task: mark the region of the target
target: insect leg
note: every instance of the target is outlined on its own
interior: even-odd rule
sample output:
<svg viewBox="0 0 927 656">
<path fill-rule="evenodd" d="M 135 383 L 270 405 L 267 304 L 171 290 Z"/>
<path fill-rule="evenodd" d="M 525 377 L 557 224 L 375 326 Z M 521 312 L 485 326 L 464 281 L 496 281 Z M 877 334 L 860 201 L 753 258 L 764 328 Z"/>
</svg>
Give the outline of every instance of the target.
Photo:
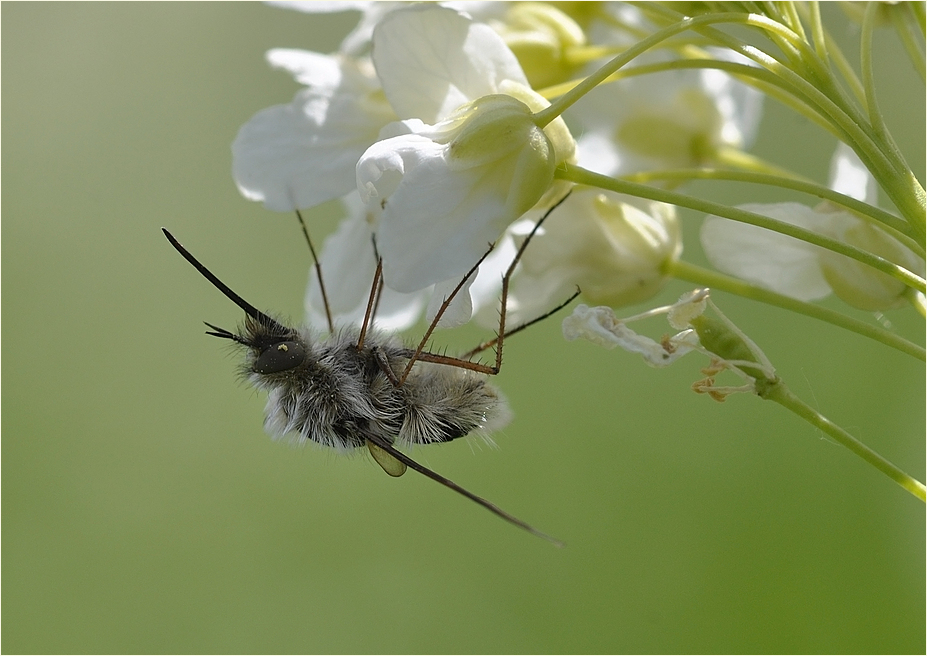
<svg viewBox="0 0 927 656">
<path fill-rule="evenodd" d="M 330 334 L 334 332 L 333 322 L 326 290 L 323 279 L 321 264 L 312 242 L 305 222 L 299 210 L 297 208 L 295 211 L 314 262 L 316 273 L 318 279 L 324 307 Z"/>
<path fill-rule="evenodd" d="M 554 308 L 531 320 L 523 323 L 503 334 L 503 338 L 507 338 L 551 316 L 571 303 L 582 292 L 577 286 L 577 290 L 571 296 Z M 493 338 L 464 353 L 457 357 L 461 360 L 467 361 L 474 355 L 484 350 L 493 346 L 499 341 L 498 338 Z"/>
<path fill-rule="evenodd" d="M 511 278 L 517 265 L 530 242 L 546 219 L 568 198 L 571 192 L 567 192 L 564 196 L 548 209 L 545 213 L 537 222 L 531 231 L 524 240 L 503 277 L 502 282 L 500 321 L 495 342 L 496 363 L 492 370 L 497 374 L 501 369 L 504 339 L 506 335 L 505 326 L 508 290 Z M 514 332 L 521 330 L 525 326 L 520 326 Z"/>
<path fill-rule="evenodd" d="M 425 346 L 441 318 L 446 311 L 457 294 L 466 282 L 476 271 L 493 249 L 494 245 L 490 244 L 488 249 L 466 274 L 448 296 L 443 301 L 430 325 L 420 343 L 409 360 L 402 374 L 399 378 L 400 385 L 406 380 L 414 364 L 424 352 Z"/>
<path fill-rule="evenodd" d="M 361 328 L 357 346 L 356 347 L 359 352 L 362 349 L 369 326 L 372 325 L 373 319 L 383 287 L 382 272 L 382 259 L 378 258 L 377 265 L 370 292 L 363 322 Z"/>
<path fill-rule="evenodd" d="M 453 490 L 482 506 L 494 514 L 506 521 L 536 536 L 544 539 L 559 547 L 563 547 L 564 543 L 532 526 L 503 510 L 491 502 L 469 491 L 450 480 L 431 470 L 421 465 L 380 437 L 369 437 L 368 440 L 404 465 Z"/>
</svg>

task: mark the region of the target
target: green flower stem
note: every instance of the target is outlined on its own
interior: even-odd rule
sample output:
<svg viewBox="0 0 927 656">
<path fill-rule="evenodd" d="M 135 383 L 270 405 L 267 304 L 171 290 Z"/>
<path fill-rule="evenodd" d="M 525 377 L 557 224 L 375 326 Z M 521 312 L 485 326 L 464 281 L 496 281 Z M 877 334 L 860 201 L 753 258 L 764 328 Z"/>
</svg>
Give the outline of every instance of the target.
<svg viewBox="0 0 927 656">
<path fill-rule="evenodd" d="M 637 66 L 621 69 L 606 78 L 602 83 L 608 83 L 636 76 L 666 71 L 690 69 L 711 69 L 720 70 L 733 74 L 745 83 L 753 86 L 839 138 L 843 134 L 811 108 L 809 102 L 802 102 L 801 98 L 791 86 L 766 69 L 734 62 L 699 57 L 695 59 L 677 60 Z M 550 101 L 562 96 L 580 84 L 583 80 L 573 80 L 542 89 L 538 93 Z"/>
<path fill-rule="evenodd" d="M 699 171 L 724 171 L 732 169 L 737 172 L 765 174 L 779 178 L 802 181 L 809 184 L 817 184 L 812 180 L 787 169 L 782 168 L 757 156 L 737 148 L 729 146 L 723 146 L 715 151 L 715 159 L 718 164 L 730 167 L 730 169 L 714 169 L 706 165 L 697 169 L 688 169 L 694 172 Z M 638 179 L 638 174 L 632 174 L 622 177 L 638 182 L 646 182 L 646 180 Z M 656 174 L 658 179 L 661 171 L 646 171 L 640 173 L 645 177 L 651 174 Z"/>
<path fill-rule="evenodd" d="M 577 183 L 688 208 L 772 230 L 847 256 L 883 272 L 923 293 L 927 288 L 927 282 L 913 273 L 881 257 L 806 229 L 751 212 L 687 195 L 601 175 L 574 165 L 564 164 L 556 172 L 556 178 L 569 180 Z"/>
<path fill-rule="evenodd" d="M 742 8 L 739 16 L 744 17 L 743 23 L 764 31 L 766 37 L 774 41 L 788 57 L 788 63 L 748 45 L 732 36 L 708 26 L 692 27 L 697 33 L 748 57 L 765 67 L 769 68 L 765 62 L 770 61 L 788 70 L 799 78 L 810 82 L 817 88 L 826 88 L 838 97 L 842 97 L 840 88 L 831 84 L 832 75 L 826 62 L 820 59 L 803 36 L 781 23 L 762 14 L 746 14 Z M 648 15 L 658 15 L 665 20 L 679 20 L 685 15 L 667 3 L 636 2 L 632 3 Z M 801 24 L 796 15 L 794 21 L 800 29 Z M 762 60 L 757 58 L 757 54 L 762 55 Z"/>
<path fill-rule="evenodd" d="M 889 331 L 817 305 L 805 302 L 755 286 L 742 280 L 682 261 L 670 261 L 665 268 L 665 273 L 675 278 L 775 306 L 807 316 L 859 334 L 923 361 L 927 361 L 927 353 L 925 349 Z"/>
<path fill-rule="evenodd" d="M 875 88 L 875 81 L 873 73 L 873 60 L 872 45 L 873 33 L 876 20 L 876 13 L 879 9 L 879 3 L 872 2 L 867 4 L 863 19 L 860 43 L 860 49 L 861 69 L 866 99 L 866 106 L 870 122 L 879 138 L 885 139 L 887 131 L 881 111 L 879 110 Z"/>
<path fill-rule="evenodd" d="M 927 195 L 904 161 L 895 157 L 897 151 L 878 139 L 867 122 L 865 114 L 852 104 L 831 77 L 817 79 L 817 84 L 807 80 L 772 56 L 706 24 L 692 25 L 693 30 L 751 59 L 791 84 L 796 90 L 796 95 L 802 97 L 826 119 L 830 120 L 841 132 L 840 139 L 851 146 L 908 221 L 919 230 L 919 238 L 923 240 Z M 772 29 L 773 24 L 788 32 L 783 26 L 760 16 L 741 14 L 742 21 L 731 20 L 763 29 Z M 644 3 L 639 7 L 645 11 L 657 12 L 672 19 L 680 14 L 664 5 Z"/>
<path fill-rule="evenodd" d="M 769 55 L 711 27 L 712 24 L 733 23 L 758 27 L 783 38 L 801 40 L 799 36 L 782 25 L 758 15 L 737 13 L 721 13 L 683 19 L 647 37 L 604 65 L 596 72 L 565 93 L 547 108 L 533 115 L 536 123 L 542 128 L 587 93 L 600 84 L 638 55 L 681 32 L 690 29 L 707 36 L 755 61 L 778 78 L 776 85 L 781 87 L 787 82 L 791 94 L 803 101 L 839 130 L 838 136 L 853 148 L 883 187 L 905 217 L 923 233 L 923 217 L 927 203 L 923 188 L 912 175 L 903 173 L 909 171 L 905 163 L 897 158 L 889 158 L 897 152 L 889 147 L 887 154 L 869 132 L 863 115 L 844 96 L 840 87 L 829 77 L 821 84 L 837 97 L 839 105 L 817 87 Z M 809 61 L 816 62 L 817 56 L 803 43 Z M 816 70 L 813 77 L 819 78 L 822 71 Z M 822 64 L 824 73 L 829 70 Z"/>
<path fill-rule="evenodd" d="M 829 45 L 826 38 L 825 32 L 821 18 L 819 2 L 808 2 L 808 10 L 804 13 L 811 25 L 811 30 L 812 40 L 818 57 L 823 61 L 829 61 Z"/>
<path fill-rule="evenodd" d="M 914 177 L 901 152 L 885 125 L 882 114 L 878 107 L 873 68 L 872 38 L 875 27 L 877 12 L 880 11 L 881 3 L 870 2 L 866 7 L 863 19 L 860 46 L 861 68 L 866 98 L 866 104 L 870 122 L 877 136 L 884 145 L 883 149 L 888 150 L 894 159 L 901 163 L 900 172 L 909 174 L 895 177 L 890 180 L 880 180 L 889 195 L 895 198 L 888 186 L 899 187 L 896 193 L 903 191 L 905 186 L 910 183 Z M 911 222 L 923 236 L 926 231 L 923 202 L 920 213 L 908 217 Z M 922 197 L 924 191 L 915 178 L 916 187 L 911 187 L 916 195 L 919 188 Z"/>
<path fill-rule="evenodd" d="M 702 28 L 715 24 L 731 23 L 758 26 L 786 37 L 798 38 L 792 32 L 783 26 L 761 16 L 738 13 L 722 13 L 699 16 L 694 18 L 686 18 L 656 32 L 635 44 L 608 62 L 558 99 L 550 106 L 534 114 L 535 123 L 540 127 L 544 127 L 587 93 L 603 82 L 612 74 L 643 53 L 675 35 L 691 29 Z M 756 59 L 756 53 L 760 52 L 734 40 L 738 47 L 734 49 L 745 54 L 748 48 L 753 55 L 751 58 Z M 763 60 L 776 61 L 761 52 Z M 794 79 L 804 82 L 801 78 L 793 74 Z"/>
<path fill-rule="evenodd" d="M 865 102 L 865 95 L 863 86 L 849 62 L 838 45 L 821 22 L 818 2 L 812 2 L 807 5 L 803 4 L 798 5 L 797 9 L 813 23 L 818 23 L 823 34 L 824 44 L 828 58 L 842 76 L 856 100 L 861 104 Z"/>
<path fill-rule="evenodd" d="M 581 46 L 570 46 L 564 53 L 564 58 L 567 64 L 574 66 L 580 66 L 599 59 L 610 56 L 614 56 L 626 50 L 628 46 L 579 45 Z"/>
<path fill-rule="evenodd" d="M 864 14 L 863 25 L 861 36 L 861 67 L 866 95 L 866 103 L 871 123 L 879 138 L 892 153 L 893 157 L 903 164 L 903 170 L 909 172 L 910 168 L 907 163 L 903 154 L 895 142 L 885 125 L 883 116 L 878 106 L 875 85 L 875 78 L 872 67 L 873 63 L 872 43 L 877 13 L 880 9 L 880 3 L 869 3 Z M 923 233 L 925 228 L 923 214 L 920 218 L 919 230 Z M 898 12 L 891 12 L 893 15 Z"/>
<path fill-rule="evenodd" d="M 923 294 L 919 294 L 910 288 L 906 288 L 905 293 L 905 297 L 908 301 L 922 317 L 927 318 L 927 299 Z"/>
<path fill-rule="evenodd" d="M 719 169 L 681 169 L 644 172 L 623 176 L 623 179 L 635 182 L 646 183 L 652 180 L 673 180 L 686 181 L 696 179 L 705 179 L 747 182 L 778 187 L 803 192 L 846 208 L 867 220 L 878 223 L 911 250 L 923 258 L 925 251 L 924 247 L 916 241 L 916 235 L 909 224 L 895 216 L 881 209 L 840 193 L 817 183 L 786 175 L 778 175 L 766 172 L 738 171 Z M 750 156 L 746 153 L 747 159 L 741 161 L 745 165 L 751 164 Z"/>
<path fill-rule="evenodd" d="M 901 6 L 891 7 L 890 15 L 896 31 L 902 43 L 915 70 L 923 82 L 927 81 L 927 70 L 925 70 L 925 53 L 921 44 L 912 33 L 911 24 L 915 20 L 908 2 Z M 902 12 L 909 16 L 911 20 L 906 20 Z"/>
<path fill-rule="evenodd" d="M 760 395 L 764 399 L 776 402 L 811 424 L 886 475 L 907 491 L 923 502 L 927 496 L 927 488 L 920 482 L 910 476 L 805 403 L 790 391 L 781 380 L 765 388 Z"/>
<path fill-rule="evenodd" d="M 807 43 L 808 40 L 804 33 L 804 29 L 798 13 L 796 10 L 796 2 L 783 2 L 775 6 L 781 13 L 776 17 L 780 22 L 784 22 L 791 30 L 801 37 L 802 42 Z M 819 61 L 825 62 L 827 57 L 822 57 L 816 51 Z"/>
</svg>

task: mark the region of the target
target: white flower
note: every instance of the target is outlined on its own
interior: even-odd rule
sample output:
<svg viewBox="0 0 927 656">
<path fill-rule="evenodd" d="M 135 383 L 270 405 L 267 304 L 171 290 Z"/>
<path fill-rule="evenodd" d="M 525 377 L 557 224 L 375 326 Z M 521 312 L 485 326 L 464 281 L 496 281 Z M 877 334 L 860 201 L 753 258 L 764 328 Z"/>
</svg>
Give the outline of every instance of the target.
<svg viewBox="0 0 927 656">
<path fill-rule="evenodd" d="M 603 174 L 617 176 L 646 170 L 696 167 L 711 163 L 722 148 L 747 148 L 754 139 L 761 115 L 763 94 L 738 81 L 723 71 L 712 69 L 666 71 L 633 77 L 602 85 L 591 92 L 572 109 L 583 128 L 583 135 L 578 141 L 579 162 L 582 166 Z M 728 51 L 711 51 L 716 58 L 747 62 Z M 638 63 L 650 63 L 668 59 L 662 52 L 642 58 Z"/>
<path fill-rule="evenodd" d="M 720 270 L 773 291 L 804 301 L 816 300 L 830 294 L 830 288 L 821 271 L 817 256 L 820 249 L 806 242 L 775 232 L 710 215 L 701 226 L 700 239 L 709 261 Z M 816 212 L 812 208 L 792 202 L 770 204 L 743 204 L 739 208 L 817 232 L 825 233 L 832 217 Z"/>
<path fill-rule="evenodd" d="M 679 257 L 682 251 L 681 233 L 673 206 L 660 203 L 635 200 L 609 192 L 586 188 L 577 190 L 548 218 L 525 251 L 511 284 L 509 302 L 510 315 L 517 321 L 530 320 L 562 302 L 579 286 L 586 300 L 616 307 L 640 302 L 654 296 L 666 282 L 666 265 Z M 515 241 L 520 243 L 532 228 L 537 217 L 530 215 L 509 229 Z"/>
<path fill-rule="evenodd" d="M 860 309 L 874 311 L 892 308 L 904 303 L 905 285 L 894 278 L 843 255 L 776 232 L 710 215 L 701 227 L 701 242 L 709 260 L 720 270 L 776 292 L 804 301 L 818 300 L 833 292 L 849 304 Z M 810 230 L 878 255 L 922 276 L 925 262 L 882 229 L 826 201 L 813 209 L 797 203 L 749 204 L 740 208 Z M 831 188 L 868 203 L 875 203 L 875 182 L 851 148 L 841 143 L 836 150 L 831 167 Z"/>
<path fill-rule="evenodd" d="M 457 280 L 482 256 L 508 225 L 536 203 L 550 186 L 555 165 L 573 156 L 573 140 L 560 118 L 542 129 L 535 125 L 530 114 L 549 104 L 531 91 L 517 61 L 494 30 L 451 10 L 430 6 L 417 6 L 391 13 L 375 29 L 373 39 L 374 60 L 386 94 L 399 115 L 408 119 L 388 127 L 357 163 L 357 186 L 364 200 L 383 209 L 377 232 L 387 286 L 406 293 L 445 281 Z"/>
<path fill-rule="evenodd" d="M 381 127 L 396 119 L 396 115 L 386 100 L 369 61 L 302 51 L 277 49 L 269 51 L 267 57 L 272 66 L 285 69 L 308 88 L 297 93 L 292 103 L 270 107 L 258 113 L 242 127 L 233 143 L 233 176 L 240 191 L 248 199 L 261 201 L 270 210 L 286 211 L 313 206 L 344 195 L 354 188 L 354 169 L 358 158 L 377 138 Z"/>
<path fill-rule="evenodd" d="M 437 283 L 436 294 L 448 292 L 510 223 L 537 201 L 550 182 L 554 165 L 572 154 L 575 143 L 560 118 L 542 130 L 527 122 L 531 113 L 548 105 L 526 87 L 527 81 L 515 57 L 492 29 L 450 9 L 428 4 L 404 8 L 367 8 L 365 16 L 379 20 L 372 36 L 372 60 L 343 54 L 330 56 L 294 50 L 272 50 L 267 55 L 272 65 L 288 70 L 307 87 L 291 103 L 262 110 L 243 127 L 233 145 L 233 173 L 243 195 L 279 212 L 312 206 L 359 188 L 369 203 L 366 222 L 376 233 L 389 288 L 412 293 Z M 365 248 L 357 218 L 322 257 L 325 268 L 344 253 L 359 254 Z M 503 104 L 509 113 L 520 114 L 522 143 L 504 143 L 505 134 L 491 137 L 493 118 Z M 441 324 L 466 321 L 471 300 L 465 286 Z M 361 285 L 344 283 L 345 304 L 336 314 L 353 315 Z M 562 158 L 549 157 L 551 134 Z M 541 165 L 525 151 L 542 153 Z M 358 40 L 352 52 L 367 50 Z M 444 299 L 440 297 L 430 305 L 434 309 Z M 389 140 L 401 134 L 406 141 Z"/>
</svg>

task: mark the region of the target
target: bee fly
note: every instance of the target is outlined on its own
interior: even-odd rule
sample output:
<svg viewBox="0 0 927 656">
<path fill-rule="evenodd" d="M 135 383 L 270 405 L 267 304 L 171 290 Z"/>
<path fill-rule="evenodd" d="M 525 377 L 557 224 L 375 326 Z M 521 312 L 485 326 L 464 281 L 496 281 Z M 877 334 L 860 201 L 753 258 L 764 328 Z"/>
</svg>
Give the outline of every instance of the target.
<svg viewBox="0 0 927 656">
<path fill-rule="evenodd" d="M 506 302 L 510 277 L 532 236 L 565 197 L 547 211 L 521 245 L 503 278 L 500 323 L 497 336 L 457 358 L 424 350 L 435 327 L 459 291 L 492 249 L 492 245 L 445 299 L 417 348 L 409 348 L 397 336 L 376 330 L 373 320 L 382 287 L 382 261 L 379 257 L 362 327 L 334 328 L 322 286 L 331 335 L 322 339 L 307 327 L 293 328 L 256 309 L 223 283 L 180 244 L 166 229 L 161 228 L 172 246 L 213 285 L 247 314 L 237 333 L 209 324 L 207 334 L 229 340 L 243 349 L 245 356 L 240 372 L 254 387 L 269 392 L 265 412 L 265 429 L 274 436 L 295 435 L 299 442 L 308 440 L 343 451 L 366 447 L 386 473 L 397 478 L 410 468 L 467 497 L 503 519 L 561 547 L 562 543 L 410 458 L 394 445 L 422 445 L 452 441 L 475 431 L 490 428 L 493 419 L 507 412 L 502 396 L 484 377 L 500 372 L 503 339 L 547 317 L 571 302 L 579 292 L 551 311 L 506 332 L 505 326 Z M 488 348 L 495 348 L 495 363 L 492 367 L 470 359 Z M 302 217 L 298 214 L 321 284 L 321 269 Z"/>
</svg>

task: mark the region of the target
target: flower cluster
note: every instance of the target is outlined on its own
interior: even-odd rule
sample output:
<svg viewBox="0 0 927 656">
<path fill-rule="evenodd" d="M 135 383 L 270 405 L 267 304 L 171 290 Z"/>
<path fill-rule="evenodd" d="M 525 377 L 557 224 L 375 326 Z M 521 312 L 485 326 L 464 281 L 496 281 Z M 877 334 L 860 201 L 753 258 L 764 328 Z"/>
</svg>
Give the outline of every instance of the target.
<svg viewBox="0 0 927 656">
<path fill-rule="evenodd" d="M 619 5 L 557 7 L 541 3 L 463 3 L 469 14 L 450 7 L 393 3 L 276 3 L 308 12 L 362 9 L 361 21 L 334 55 L 276 48 L 267 54 L 270 65 L 290 72 L 304 87 L 289 104 L 264 109 L 243 126 L 233 145 L 233 175 L 242 194 L 276 211 L 290 211 L 342 197 L 349 216 L 325 244 L 320 257 L 333 314 L 338 322 L 360 322 L 375 264 L 372 242 L 382 258 L 386 288 L 378 315 L 380 325 L 393 329 L 410 326 L 431 296 L 431 312 L 492 243 L 497 249 L 444 317 L 445 325 L 467 321 L 474 309 L 492 307 L 498 296 L 501 272 L 527 229 L 522 217 L 535 217 L 572 186 L 554 173 L 574 164 L 608 175 L 712 161 L 753 141 L 763 95 L 721 70 L 666 70 L 656 75 L 628 77 L 596 88 L 567 118 L 580 138 L 576 142 L 561 115 L 543 113 L 552 107 L 541 93 L 594 71 L 614 53 L 626 49 L 649 24 L 639 12 Z M 617 305 L 643 301 L 659 291 L 667 277 L 667 264 L 681 255 L 681 239 L 673 206 L 633 198 L 603 189 L 578 190 L 529 250 L 513 281 L 510 306 L 518 317 L 545 311 L 579 285 L 588 300 Z M 324 320 L 319 283 L 311 276 L 306 309 L 313 324 Z M 680 58 L 670 52 L 656 52 L 644 59 L 663 66 Z M 479 313 L 490 323 L 495 309 Z"/>
<path fill-rule="evenodd" d="M 850 312 L 910 307 L 925 315 L 925 192 L 884 123 L 873 83 L 872 38 L 877 25 L 893 24 L 923 80 L 923 10 L 908 3 L 867 6 L 850 14 L 859 24 L 862 67 L 858 75 L 830 36 L 817 3 L 456 3 L 278 2 L 272 4 L 305 12 L 359 10 L 359 22 L 334 55 L 275 48 L 266 57 L 304 86 L 290 103 L 262 110 L 243 126 L 233 145 L 233 174 L 241 193 L 275 211 L 290 211 L 341 198 L 348 216 L 324 244 L 320 259 L 335 323 L 361 322 L 378 256 L 382 259 L 384 289 L 377 315 L 378 325 L 398 330 L 434 313 L 470 269 L 481 262 L 441 320 L 443 325 L 496 320 L 501 276 L 543 212 L 572 189 L 572 194 L 534 235 L 510 281 L 507 308 L 516 320 L 530 320 L 555 306 L 579 286 L 586 302 L 564 325 L 568 335 L 641 353 L 652 364 L 666 364 L 692 349 L 712 356 L 711 373 L 698 389 L 723 399 L 713 375 L 735 370 L 755 382 L 745 387 L 815 421 L 790 395 L 760 350 L 729 321 L 692 317 L 677 336 L 660 342 L 637 336 L 610 309 L 650 300 L 674 277 L 806 314 L 925 360 L 924 348 Z M 750 154 L 767 94 L 836 137 L 830 174 L 811 180 Z M 762 185 L 781 193 L 782 201 L 729 206 L 691 194 L 689 182 L 708 179 Z M 701 246 L 713 270 L 683 260 L 677 207 L 702 213 Z M 307 294 L 308 321 L 319 324 L 325 316 L 319 279 L 312 276 Z M 708 298 L 699 292 L 665 310 L 674 316 Z M 831 293 L 849 306 L 844 314 L 814 303 Z M 745 358 L 724 355 L 727 334 Z M 923 485 L 908 487 L 923 498 Z"/>
</svg>

